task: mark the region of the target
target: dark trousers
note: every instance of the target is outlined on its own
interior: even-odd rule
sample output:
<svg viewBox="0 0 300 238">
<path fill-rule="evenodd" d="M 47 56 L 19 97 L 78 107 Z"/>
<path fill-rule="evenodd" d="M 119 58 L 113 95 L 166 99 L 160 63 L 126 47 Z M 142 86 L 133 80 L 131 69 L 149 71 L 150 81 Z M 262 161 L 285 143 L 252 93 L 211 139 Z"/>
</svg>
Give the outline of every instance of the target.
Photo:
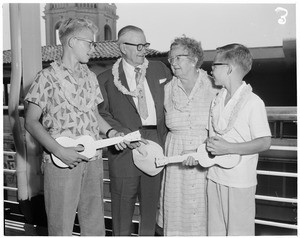
<svg viewBox="0 0 300 238">
<path fill-rule="evenodd" d="M 132 223 L 132 219 L 136 202 L 138 198 L 140 204 L 139 208 L 140 212 L 140 216 L 139 233 L 140 236 L 154 236 L 156 223 L 156 216 L 158 205 L 159 195 L 160 191 L 161 173 L 153 177 L 144 174 L 138 177 L 122 178 L 110 178 L 111 188 L 112 210 L 113 232 L 113 236 L 130 236 L 132 231 L 131 229 Z"/>
<path fill-rule="evenodd" d="M 134 177 L 110 177 L 112 206 L 113 236 L 130 236 L 132 231 L 132 219 L 135 207 L 135 203 L 138 199 L 140 205 L 139 208 L 140 213 L 139 236 L 154 236 L 156 224 L 156 217 L 160 192 L 161 180 L 161 173 L 155 176 L 150 176 L 143 173 L 142 175 Z M 156 130 L 141 130 L 142 137 L 156 141 L 158 140 Z"/>
</svg>

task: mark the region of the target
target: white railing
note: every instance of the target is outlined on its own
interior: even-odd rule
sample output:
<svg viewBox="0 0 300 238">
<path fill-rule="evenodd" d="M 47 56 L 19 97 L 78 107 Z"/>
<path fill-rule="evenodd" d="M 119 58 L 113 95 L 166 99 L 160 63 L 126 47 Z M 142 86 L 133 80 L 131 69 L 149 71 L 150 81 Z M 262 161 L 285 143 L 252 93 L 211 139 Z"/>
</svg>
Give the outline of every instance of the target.
<svg viewBox="0 0 300 238">
<path fill-rule="evenodd" d="M 283 177 L 292 177 L 297 178 L 297 173 L 284 172 L 270 171 L 261 170 L 257 170 L 257 174 L 262 175 L 276 176 Z"/>
<path fill-rule="evenodd" d="M 276 121 L 291 121 L 297 123 L 296 107 L 267 107 L 268 119 L 271 121 L 275 120 Z M 274 153 L 278 152 L 285 153 L 287 157 L 293 157 L 293 158 L 297 157 L 297 146 L 284 146 L 272 145 L 268 152 Z M 297 198 L 292 198 L 278 197 L 261 195 L 257 195 L 254 197 L 258 200 L 263 200 L 268 201 L 289 203 L 296 204 L 298 203 Z M 255 223 L 258 224 L 277 227 L 297 230 L 297 225 L 257 219 L 256 218 Z M 269 176 L 289 177 L 293 178 L 297 178 L 297 173 L 284 172 L 272 171 L 258 170 L 257 173 L 258 175 Z M 16 174 L 16 170 L 4 169 L 4 173 Z M 4 187 L 5 190 L 15 191 L 19 190 L 17 188 L 9 187 Z M 282 139 L 283 122 L 280 125 L 280 136 Z M 4 151 L 4 154 L 9 155 L 14 155 L 15 152 Z M 111 200 L 109 198 L 105 198 L 104 201 L 106 203 L 111 203 Z M 20 105 L 18 109 L 20 110 L 24 110 L 24 106 Z M 108 179 L 104 179 L 103 182 L 108 183 L 111 181 Z M 3 106 L 3 110 L 8 110 L 8 106 Z M 10 203 L 17 203 L 19 202 L 10 201 Z M 137 201 L 136 205 L 138 206 L 139 204 Z M 112 217 L 105 217 L 110 219 Z M 108 160 L 105 157 L 104 160 Z M 8 200 L 4 202 L 9 202 Z M 133 221 L 136 223 L 137 221 Z"/>
<path fill-rule="evenodd" d="M 297 225 L 283 223 L 268 221 L 261 220 L 255 219 L 255 223 L 258 224 L 271 226 L 284 228 L 297 230 L 297 228 L 298 230 Z"/>
<path fill-rule="evenodd" d="M 257 195 L 254 197 L 258 200 L 263 200 L 277 202 L 282 202 L 296 204 L 298 203 L 297 199 L 293 198 L 276 197 L 270 196 L 261 195 Z M 290 229 L 297 229 L 297 225 L 276 222 L 264 220 L 256 219 L 254 223 L 259 224 L 270 226 L 285 228 Z M 260 175 L 271 176 L 290 177 L 297 178 L 297 173 L 282 172 L 274 171 L 270 171 L 258 170 L 256 173 Z M 271 146 L 270 151 L 275 150 L 286 151 L 290 151 L 297 152 L 297 147 L 293 146 Z M 16 173 L 16 170 L 4 169 L 4 173 L 8 173 L 12 174 Z M 4 189 L 13 191 L 17 191 L 17 188 L 8 187 L 4 187 Z M 104 201 L 106 203 L 111 203 L 111 201 L 109 198 L 105 198 Z M 4 154 L 7 154 L 12 155 L 16 152 L 5 152 L 4 150 Z M 108 179 L 104 179 L 103 181 L 104 183 L 108 183 L 111 181 Z M 136 205 L 138 206 L 139 204 L 137 201 Z M 107 160 L 106 157 L 105 160 Z"/>
<path fill-rule="evenodd" d="M 278 202 L 284 202 L 288 203 L 297 204 L 298 203 L 297 199 L 293 198 L 275 197 L 272 196 L 256 195 L 255 198 L 261 200 L 271 201 Z M 255 223 L 258 224 L 272 226 L 290 229 L 294 229 L 297 230 L 297 225 L 276 222 L 257 219 L 256 218 Z M 257 170 L 257 174 L 262 175 L 271 176 L 290 177 L 297 178 L 297 173 L 282 172 L 272 171 Z M 297 147 L 295 146 L 271 146 L 270 151 L 291 151 L 297 153 Z"/>
</svg>

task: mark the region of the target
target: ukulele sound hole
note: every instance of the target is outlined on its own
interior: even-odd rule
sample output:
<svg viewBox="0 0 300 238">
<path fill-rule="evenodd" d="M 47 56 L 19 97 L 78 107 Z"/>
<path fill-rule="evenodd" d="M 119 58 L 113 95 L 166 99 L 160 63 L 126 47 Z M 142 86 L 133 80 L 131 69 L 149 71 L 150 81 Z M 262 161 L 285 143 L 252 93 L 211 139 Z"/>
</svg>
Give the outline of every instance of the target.
<svg viewBox="0 0 300 238">
<path fill-rule="evenodd" d="M 207 153 L 208 153 L 208 157 L 211 159 L 214 159 L 215 157 L 215 155 L 211 155 L 213 154 L 206 149 Z"/>
<path fill-rule="evenodd" d="M 215 155 L 212 155 L 211 152 L 208 152 L 208 157 L 212 159 L 215 158 Z"/>
<path fill-rule="evenodd" d="M 79 144 L 76 146 L 80 148 L 80 151 L 78 152 L 81 152 L 85 150 L 85 148 L 83 144 Z"/>
</svg>

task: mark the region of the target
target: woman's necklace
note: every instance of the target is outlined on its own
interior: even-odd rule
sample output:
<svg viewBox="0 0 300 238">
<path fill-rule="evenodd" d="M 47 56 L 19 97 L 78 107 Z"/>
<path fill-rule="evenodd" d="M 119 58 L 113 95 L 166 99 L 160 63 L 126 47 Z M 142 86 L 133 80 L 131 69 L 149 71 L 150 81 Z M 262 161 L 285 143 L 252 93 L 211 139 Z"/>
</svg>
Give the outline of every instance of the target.
<svg viewBox="0 0 300 238">
<path fill-rule="evenodd" d="M 118 89 L 120 91 L 124 94 L 129 95 L 133 97 L 137 97 L 143 86 L 143 84 L 145 80 L 146 70 L 148 67 L 148 65 L 149 61 L 145 58 L 144 62 L 141 66 L 141 79 L 138 84 L 135 90 L 133 91 L 129 91 L 124 87 L 119 79 L 119 65 L 122 59 L 123 58 L 119 58 L 115 63 L 112 68 L 112 73 L 114 77 L 114 83 L 115 85 Z"/>
<path fill-rule="evenodd" d="M 218 119 L 217 115 L 218 113 L 217 111 L 222 98 L 223 98 L 223 93 L 224 95 L 226 89 L 224 88 L 221 90 L 213 102 L 210 113 L 211 117 L 212 125 L 214 129 L 214 131 L 218 133 L 219 135 L 223 135 L 225 134 L 232 129 L 234 125 L 238 115 L 244 103 L 248 98 L 248 97 L 252 91 L 252 87 L 249 85 L 245 85 L 240 94 L 236 104 L 234 106 L 231 112 L 228 123 L 226 128 L 222 130 L 218 127 Z"/>
<path fill-rule="evenodd" d="M 189 94 L 187 94 L 187 92 L 184 88 L 185 92 L 184 93 L 187 97 L 183 99 L 180 95 L 181 95 L 184 87 L 181 82 L 180 79 L 174 76 L 173 77 L 172 81 L 176 82 L 174 84 L 172 90 L 171 99 L 175 109 L 184 112 L 189 111 L 191 110 L 190 106 L 191 101 L 193 101 L 195 96 L 196 97 L 200 95 L 201 94 L 196 92 L 201 88 L 203 91 L 205 84 L 209 81 L 207 78 L 207 72 L 201 69 L 197 70 L 198 75 L 194 85 Z M 177 80 L 175 81 L 175 77 Z"/>
</svg>

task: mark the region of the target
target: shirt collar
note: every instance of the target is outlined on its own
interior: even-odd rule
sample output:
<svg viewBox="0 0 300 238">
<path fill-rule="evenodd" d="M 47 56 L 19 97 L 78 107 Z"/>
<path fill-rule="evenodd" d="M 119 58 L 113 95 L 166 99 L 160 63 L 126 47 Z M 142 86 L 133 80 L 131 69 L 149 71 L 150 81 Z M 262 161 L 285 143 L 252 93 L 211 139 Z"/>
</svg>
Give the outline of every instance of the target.
<svg viewBox="0 0 300 238">
<path fill-rule="evenodd" d="M 131 65 L 124 59 L 122 60 L 123 64 L 123 67 L 124 69 L 129 70 L 133 72 L 135 71 L 133 70 L 137 67 L 140 67 L 140 65 L 135 67 Z"/>
<path fill-rule="evenodd" d="M 246 85 L 247 84 L 243 81 L 239 88 L 237 89 L 232 98 L 236 99 L 239 98 L 240 94 L 242 91 L 242 90 Z"/>
<path fill-rule="evenodd" d="M 239 87 L 235 92 L 233 96 L 231 97 L 229 101 L 237 101 L 239 98 L 240 94 L 242 90 L 246 85 L 247 84 L 243 81 L 241 85 Z M 228 94 L 228 90 L 226 89 L 224 94 L 222 95 L 223 97 L 224 102 L 227 94 Z"/>
</svg>

